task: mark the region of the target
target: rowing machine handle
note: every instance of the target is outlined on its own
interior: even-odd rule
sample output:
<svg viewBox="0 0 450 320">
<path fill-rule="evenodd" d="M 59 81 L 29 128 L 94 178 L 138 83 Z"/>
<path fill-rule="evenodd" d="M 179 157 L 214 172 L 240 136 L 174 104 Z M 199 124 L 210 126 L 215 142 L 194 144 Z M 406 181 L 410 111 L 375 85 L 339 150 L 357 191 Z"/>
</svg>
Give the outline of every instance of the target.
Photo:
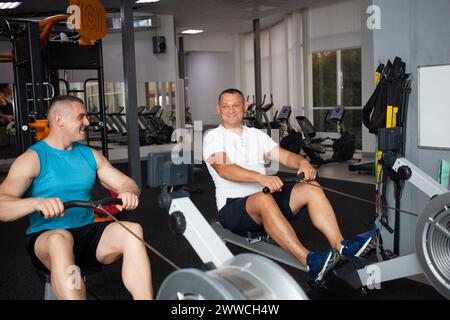
<svg viewBox="0 0 450 320">
<path fill-rule="evenodd" d="M 96 201 L 77 201 L 79 200 L 65 202 L 63 203 L 64 207 L 65 210 L 74 207 L 94 208 L 108 204 L 113 204 L 122 205 L 122 200 L 118 198 L 107 197 Z"/>
<path fill-rule="evenodd" d="M 305 176 L 303 172 L 300 173 L 300 174 L 293 177 L 285 178 L 282 179 L 283 183 L 294 183 L 299 182 L 299 181 L 304 179 Z M 270 192 L 270 188 L 266 187 L 264 187 L 262 191 L 265 194 L 269 194 Z"/>
</svg>

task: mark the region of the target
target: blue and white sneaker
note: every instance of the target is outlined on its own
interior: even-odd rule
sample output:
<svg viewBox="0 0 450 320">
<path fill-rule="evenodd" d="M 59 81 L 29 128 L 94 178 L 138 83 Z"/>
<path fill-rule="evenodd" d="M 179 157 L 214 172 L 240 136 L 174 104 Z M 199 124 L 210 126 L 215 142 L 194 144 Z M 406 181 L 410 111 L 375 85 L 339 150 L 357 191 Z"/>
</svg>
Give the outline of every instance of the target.
<svg viewBox="0 0 450 320">
<path fill-rule="evenodd" d="M 351 240 L 343 240 L 341 243 L 342 245 L 340 253 L 342 256 L 349 257 L 362 257 L 375 248 L 376 245 L 374 236 L 371 236 L 365 239 L 349 241 Z"/>
<path fill-rule="evenodd" d="M 310 252 L 307 257 L 307 267 L 309 272 L 311 276 L 315 282 L 320 282 L 325 276 L 338 262 L 340 257 L 339 253 L 336 249 L 332 248 L 327 251 L 323 252 Z"/>
</svg>

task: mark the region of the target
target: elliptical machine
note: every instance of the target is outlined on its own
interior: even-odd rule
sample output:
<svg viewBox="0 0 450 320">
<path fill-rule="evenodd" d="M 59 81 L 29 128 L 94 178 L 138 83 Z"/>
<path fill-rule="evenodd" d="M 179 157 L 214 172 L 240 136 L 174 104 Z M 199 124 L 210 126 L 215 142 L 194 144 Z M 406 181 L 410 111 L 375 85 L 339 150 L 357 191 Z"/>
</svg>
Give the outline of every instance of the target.
<svg viewBox="0 0 450 320">
<path fill-rule="evenodd" d="M 291 125 L 289 121 L 290 116 L 292 112 L 291 106 L 287 105 L 283 106 L 279 112 L 277 111 L 274 116 L 274 120 L 271 125 L 272 129 L 279 129 L 279 134 L 280 146 L 285 149 L 297 154 L 301 151 L 303 139 L 302 133 L 295 130 Z"/>
<path fill-rule="evenodd" d="M 303 140 L 301 144 L 301 148 L 310 159 L 311 164 L 318 166 L 334 162 L 343 162 L 352 159 L 355 151 L 356 141 L 356 136 L 346 131 L 343 124 L 343 120 L 345 113 L 345 106 L 337 105 L 332 112 L 327 114 L 326 121 L 330 123 L 335 123 L 336 125 L 339 138 L 335 139 L 329 137 L 321 138 L 316 138 L 316 132 L 310 121 L 305 116 L 297 116 L 296 119 L 303 133 Z M 333 155 L 330 159 L 325 159 L 320 155 L 325 153 L 325 147 L 322 143 L 327 140 L 332 140 Z"/>
<path fill-rule="evenodd" d="M 274 106 L 273 101 L 273 97 L 271 93 L 271 100 L 269 104 L 265 104 L 266 95 L 264 95 L 262 103 L 260 105 L 256 105 L 255 102 L 249 105 L 245 116 L 244 117 L 244 122 L 246 126 L 253 127 L 259 129 L 265 129 L 268 135 L 271 136 L 271 122 L 268 117 L 267 112 Z M 258 115 L 261 114 L 263 121 L 258 121 Z M 247 99 L 248 102 L 248 96 Z"/>
</svg>

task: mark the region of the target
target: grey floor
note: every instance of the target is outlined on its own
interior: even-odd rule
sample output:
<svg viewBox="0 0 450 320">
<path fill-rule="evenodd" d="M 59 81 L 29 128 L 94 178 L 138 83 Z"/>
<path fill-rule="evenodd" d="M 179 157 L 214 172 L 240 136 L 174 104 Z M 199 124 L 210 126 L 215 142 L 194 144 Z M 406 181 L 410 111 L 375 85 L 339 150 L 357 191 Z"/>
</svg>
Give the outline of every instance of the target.
<svg viewBox="0 0 450 320">
<path fill-rule="evenodd" d="M 374 157 L 363 156 L 360 154 L 355 154 L 354 159 L 346 162 L 332 163 L 320 166 L 317 170 L 320 177 L 332 179 L 348 181 L 361 183 L 374 184 L 374 178 L 372 175 L 364 173 L 352 172 L 348 170 L 349 164 L 356 163 L 372 161 Z M 286 172 L 292 172 L 294 171 L 285 167 L 280 168 L 280 170 Z M 331 157 L 331 154 L 326 154 L 323 158 Z"/>
</svg>

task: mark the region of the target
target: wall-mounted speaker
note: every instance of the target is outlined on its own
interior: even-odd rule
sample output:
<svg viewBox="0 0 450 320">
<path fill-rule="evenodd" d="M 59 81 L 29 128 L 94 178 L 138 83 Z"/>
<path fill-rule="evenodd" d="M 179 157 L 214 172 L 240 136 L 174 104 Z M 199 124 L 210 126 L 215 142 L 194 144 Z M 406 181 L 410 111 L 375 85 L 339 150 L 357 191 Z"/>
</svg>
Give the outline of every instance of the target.
<svg viewBox="0 0 450 320">
<path fill-rule="evenodd" d="M 162 53 L 166 53 L 166 40 L 164 36 L 153 36 L 153 53 L 156 54 Z"/>
</svg>

